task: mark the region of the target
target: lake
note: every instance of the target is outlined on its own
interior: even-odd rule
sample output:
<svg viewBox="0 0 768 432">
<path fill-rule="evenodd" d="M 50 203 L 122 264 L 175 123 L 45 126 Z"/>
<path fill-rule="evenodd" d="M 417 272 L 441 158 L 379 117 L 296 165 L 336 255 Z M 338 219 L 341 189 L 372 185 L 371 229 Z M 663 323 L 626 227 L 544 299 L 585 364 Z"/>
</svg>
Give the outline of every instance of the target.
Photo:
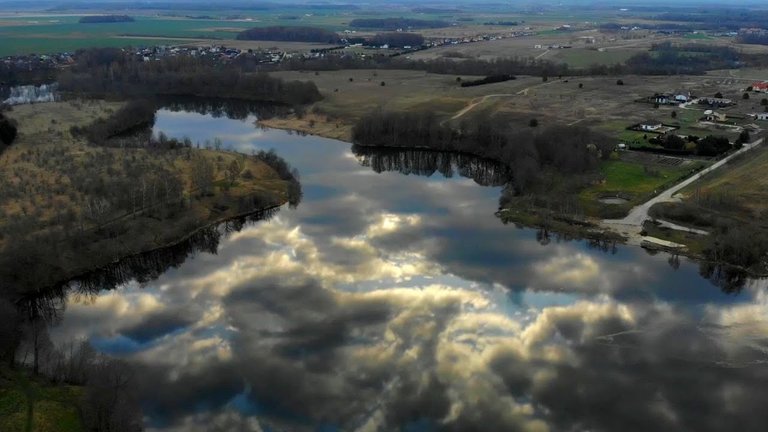
<svg viewBox="0 0 768 432">
<path fill-rule="evenodd" d="M 139 282 L 133 281 L 87 296 L 71 294 L 60 324 L 50 331 L 55 343 L 87 338 L 100 351 L 132 363 L 148 431 L 236 430 L 241 431 L 513 431 L 564 431 L 765 430 L 768 420 L 760 414 L 768 403 L 768 297 L 764 281 L 749 281 L 742 289 L 724 291 L 700 274 L 699 263 L 661 253 L 652 255 L 639 248 L 560 240 L 552 233 L 503 225 L 495 215 L 506 171 L 490 162 L 457 155 L 353 150 L 349 143 L 255 127 L 253 115 L 238 119 L 181 111 L 160 110 L 154 131 L 202 143 L 219 138 L 225 147 L 243 152 L 271 148 L 300 171 L 304 196 L 300 205 L 234 229 L 207 252 L 198 252 Z"/>
</svg>

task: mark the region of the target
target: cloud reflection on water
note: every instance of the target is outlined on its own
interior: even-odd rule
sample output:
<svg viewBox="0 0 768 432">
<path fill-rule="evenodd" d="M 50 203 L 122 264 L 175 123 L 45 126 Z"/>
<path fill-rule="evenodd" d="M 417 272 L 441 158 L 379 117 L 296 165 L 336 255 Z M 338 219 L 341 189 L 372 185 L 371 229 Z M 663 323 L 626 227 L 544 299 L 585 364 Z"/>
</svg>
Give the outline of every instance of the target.
<svg viewBox="0 0 768 432">
<path fill-rule="evenodd" d="M 72 299 L 56 338 L 91 337 L 106 351 L 132 359 L 139 369 L 150 430 L 318 430 L 318 424 L 332 430 L 492 430 L 549 431 L 594 430 L 765 430 L 765 420 L 759 416 L 767 401 L 768 300 L 761 287 L 751 287 L 738 296 L 725 296 L 697 275 L 696 266 L 685 261 L 678 272 L 668 266 L 664 256 L 649 256 L 638 250 L 620 247 L 616 255 L 602 254 L 578 242 L 540 245 L 531 231 L 501 225 L 493 215 L 499 188 L 481 188 L 467 179 L 423 178 L 392 173 L 358 176 L 363 168 L 337 143 L 267 131 L 254 145 L 273 147 L 301 170 L 306 197 L 297 211 L 284 211 L 270 221 L 254 225 L 222 241 L 217 255 L 201 254 L 140 289 L 134 283 L 99 295 L 90 303 Z"/>
</svg>

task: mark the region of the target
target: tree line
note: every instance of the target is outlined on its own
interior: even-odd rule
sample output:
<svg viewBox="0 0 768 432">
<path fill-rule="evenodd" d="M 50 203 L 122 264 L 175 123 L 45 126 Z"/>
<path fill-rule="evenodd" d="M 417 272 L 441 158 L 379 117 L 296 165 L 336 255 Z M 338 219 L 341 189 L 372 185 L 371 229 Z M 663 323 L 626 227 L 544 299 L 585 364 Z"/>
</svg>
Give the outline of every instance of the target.
<svg viewBox="0 0 768 432">
<path fill-rule="evenodd" d="M 44 61 L 37 58 L 30 58 L 20 62 L 0 62 L 0 93 L 5 93 L 3 86 L 25 85 L 49 83 L 55 80 L 57 70 L 51 62 Z"/>
<path fill-rule="evenodd" d="M 338 44 L 341 40 L 338 34 L 334 32 L 320 28 L 305 26 L 273 26 L 269 27 L 258 27 L 242 31 L 235 38 L 239 40 L 253 40 L 276 41 L 301 42 L 309 42 L 333 44 Z"/>
<path fill-rule="evenodd" d="M 639 53 L 631 57 L 624 64 L 604 65 L 592 65 L 582 68 L 571 68 L 567 64 L 529 57 L 514 57 L 490 59 L 469 58 L 458 61 L 446 58 L 426 59 L 410 59 L 402 56 L 379 54 L 363 58 L 343 53 L 327 53 L 324 57 L 314 59 L 292 58 L 275 65 L 264 66 L 246 58 L 236 60 L 240 66 L 246 70 L 320 70 L 367 69 L 392 69 L 417 70 L 439 74 L 488 76 L 493 75 L 526 75 L 547 77 L 568 76 L 597 76 L 630 74 L 651 75 L 702 74 L 709 70 L 768 66 L 768 54 L 742 53 L 728 47 L 699 44 L 689 44 L 677 45 L 667 43 L 654 45 L 652 53 Z"/>
<path fill-rule="evenodd" d="M 461 81 L 461 87 L 469 87 L 504 82 L 511 80 L 515 80 L 516 78 L 514 75 L 505 74 L 501 75 L 494 75 L 488 76 L 484 78 L 476 80 L 467 80 Z"/>
<path fill-rule="evenodd" d="M 213 98 L 226 98 L 294 105 L 316 102 L 322 98 L 314 82 L 286 81 L 261 73 L 247 73 L 241 68 L 234 65 L 217 65 L 211 60 L 182 56 L 165 58 L 158 61 L 144 62 L 139 58 L 115 49 L 91 49 L 78 52 L 78 63 L 61 73 L 58 80 L 60 91 L 91 96 L 121 96 L 131 98 L 155 96 L 189 96 Z"/>
<path fill-rule="evenodd" d="M 550 169 L 564 175 L 581 175 L 595 172 L 601 158 L 608 158 L 614 146 L 607 137 L 593 132 L 586 128 L 574 126 L 554 126 L 541 129 L 514 130 L 505 121 L 492 119 L 462 124 L 458 130 L 441 124 L 433 113 L 404 113 L 376 111 L 361 118 L 353 128 L 353 142 L 360 146 L 425 149 L 466 153 L 499 162 L 511 168 L 514 189 L 518 193 L 530 192 L 538 185 L 543 171 Z"/>
<path fill-rule="evenodd" d="M 79 19 L 79 23 L 85 24 L 100 23 L 111 23 L 130 22 L 134 22 L 135 19 L 127 15 L 98 15 L 96 16 L 84 16 Z"/>
<path fill-rule="evenodd" d="M 740 32 L 737 38 L 737 43 L 749 44 L 764 45 L 768 45 L 768 32 Z"/>
<path fill-rule="evenodd" d="M 400 17 L 402 18 L 358 18 L 354 19 L 349 22 L 349 27 L 354 28 L 360 28 L 393 31 L 400 29 L 431 29 L 448 27 L 452 24 L 446 21 L 438 20 L 408 19 Z"/>
<path fill-rule="evenodd" d="M 697 30 L 738 30 L 744 28 L 768 28 L 768 11 L 739 8 L 710 8 L 692 12 L 667 12 L 651 17 L 653 21 L 687 22 L 694 23 Z"/>
</svg>

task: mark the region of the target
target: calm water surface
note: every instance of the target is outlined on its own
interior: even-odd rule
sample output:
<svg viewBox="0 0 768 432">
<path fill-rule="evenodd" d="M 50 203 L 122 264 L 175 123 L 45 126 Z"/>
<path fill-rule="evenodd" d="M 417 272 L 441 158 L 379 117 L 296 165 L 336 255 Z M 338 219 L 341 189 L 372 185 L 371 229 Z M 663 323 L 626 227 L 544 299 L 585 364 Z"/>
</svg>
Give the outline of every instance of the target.
<svg viewBox="0 0 768 432">
<path fill-rule="evenodd" d="M 149 430 L 318 431 L 518 431 L 710 431 L 768 429 L 768 296 L 763 283 L 751 283 L 738 293 L 725 293 L 700 276 L 697 263 L 627 247 L 605 252 L 582 242 L 545 241 L 537 232 L 503 225 L 494 215 L 501 189 L 478 184 L 496 184 L 494 168 L 480 163 L 416 156 L 355 156 L 347 143 L 255 128 L 252 117 L 242 121 L 192 113 L 160 111 L 155 129 L 174 137 L 190 136 L 201 142 L 219 136 L 229 148 L 244 152 L 272 148 L 300 171 L 305 198 L 296 210 L 283 209 L 275 218 L 249 226 L 222 241 L 217 254 L 201 253 L 145 285 L 132 282 L 89 298 L 71 296 L 62 323 L 52 331 L 56 342 L 86 337 L 100 350 L 135 364 Z M 453 176 L 447 178 L 430 165 L 445 173 L 453 163 Z"/>
</svg>

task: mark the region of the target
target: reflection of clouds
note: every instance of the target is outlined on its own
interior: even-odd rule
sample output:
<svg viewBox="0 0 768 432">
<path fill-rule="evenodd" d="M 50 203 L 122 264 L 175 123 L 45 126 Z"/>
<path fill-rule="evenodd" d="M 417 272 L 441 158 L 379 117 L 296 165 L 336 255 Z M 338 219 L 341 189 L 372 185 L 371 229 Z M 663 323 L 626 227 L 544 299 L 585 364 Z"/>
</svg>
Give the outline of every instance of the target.
<svg viewBox="0 0 768 432">
<path fill-rule="evenodd" d="M 195 260 L 203 273 L 169 273 L 143 291 L 124 289 L 102 295 L 90 306 L 71 305 L 70 313 L 96 321 L 110 314 L 112 333 L 148 337 L 157 332 L 158 339 L 130 357 L 140 364 L 147 381 L 148 412 L 176 428 L 199 429 L 207 423 L 237 428 L 291 424 L 290 418 L 306 419 L 351 430 L 386 430 L 426 421 L 439 430 L 567 430 L 573 425 L 592 430 L 712 430 L 706 424 L 723 425 L 718 419 L 696 420 L 690 394 L 714 412 L 726 405 L 731 419 L 742 416 L 760 400 L 749 380 L 766 385 L 768 378 L 751 370 L 723 369 L 735 359 L 755 359 L 753 343 L 724 348 L 721 342 L 733 340 L 734 332 L 702 331 L 709 327 L 737 329 L 746 322 L 766 322 L 765 295 L 755 294 L 755 303 L 707 310 L 705 327 L 686 312 L 664 303 L 623 303 L 610 296 L 625 271 L 632 275 L 632 266 L 617 265 L 606 271 L 596 258 L 558 245 L 548 254 L 530 256 L 531 292 L 545 290 L 601 294 L 562 305 L 514 306 L 500 304 L 498 293 L 462 279 L 444 276 L 444 267 L 430 260 L 434 242 L 410 238 L 406 249 L 386 241 L 430 224 L 419 216 L 387 214 L 367 218 L 367 225 L 350 237 L 328 235 L 319 242 L 284 216 L 242 231 L 223 242 L 215 265 L 206 265 L 207 255 Z M 186 312 L 183 329 L 174 327 L 179 308 Z M 431 273 L 433 279 L 409 279 Z M 369 289 L 356 289 L 377 280 Z M 131 317 L 130 310 L 143 311 Z"/>
<path fill-rule="evenodd" d="M 531 232 L 502 226 L 493 215 L 499 190 L 479 187 L 467 179 L 436 180 L 390 173 L 374 176 L 333 141 L 300 142 L 268 132 L 269 138 L 281 143 L 278 152 L 302 171 L 306 198 L 297 211 L 284 211 L 268 222 L 249 227 L 223 241 L 217 255 L 201 254 L 141 289 L 131 286 L 99 295 L 92 305 L 71 301 L 63 327 L 57 329 L 61 341 L 72 335 L 111 338 L 112 346 L 129 341 L 130 349 L 113 349 L 136 362 L 152 427 L 168 430 L 316 430 L 316 424 L 356 431 L 413 429 L 458 431 L 493 430 L 533 431 L 764 430 L 764 422 L 753 414 L 763 410 L 768 375 L 759 366 L 765 359 L 768 299 L 759 289 L 725 306 L 703 286 L 693 267 L 685 263 L 678 273 L 668 267 L 664 259 L 622 249 L 616 258 L 588 250 L 579 243 L 540 245 Z M 232 133 L 245 143 L 252 130 Z M 677 295 L 688 300 L 663 301 Z"/>
</svg>

